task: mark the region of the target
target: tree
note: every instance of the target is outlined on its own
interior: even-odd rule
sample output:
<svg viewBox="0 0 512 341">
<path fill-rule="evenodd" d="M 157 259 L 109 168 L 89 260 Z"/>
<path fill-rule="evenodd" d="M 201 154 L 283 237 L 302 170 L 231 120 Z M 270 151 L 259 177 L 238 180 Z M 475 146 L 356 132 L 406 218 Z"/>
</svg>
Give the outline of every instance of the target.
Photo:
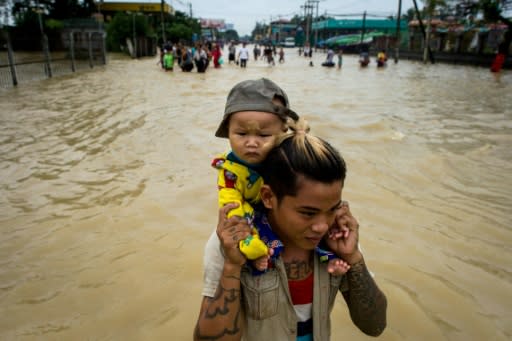
<svg viewBox="0 0 512 341">
<path fill-rule="evenodd" d="M 226 30 L 226 32 L 224 32 L 224 37 L 225 41 L 237 41 L 239 40 L 239 36 L 237 31 L 235 30 L 229 29 L 231 30 Z"/>
<path fill-rule="evenodd" d="M 4 26 L 9 24 L 9 20 L 11 11 L 12 1 L 10 0 L 0 0 L 0 27 Z"/>
<path fill-rule="evenodd" d="M 83 9 L 84 9 L 78 0 L 54 0 L 49 9 L 49 17 L 60 20 L 70 18 L 83 17 L 87 15 Z"/>
<path fill-rule="evenodd" d="M 29 0 L 24 0 L 22 1 L 16 1 L 12 7 L 12 14 L 15 22 L 15 26 L 19 27 L 27 32 L 36 33 L 40 31 L 39 20 L 38 14 L 36 10 L 40 10 L 42 16 L 48 10 L 44 3 L 40 3 L 40 7 L 36 9 L 33 3 Z"/>
<path fill-rule="evenodd" d="M 508 9 L 508 10 L 512 9 L 512 0 L 446 0 L 447 6 L 451 11 L 451 15 L 459 19 L 463 19 L 469 17 L 475 17 L 480 14 L 484 17 L 484 22 L 496 22 L 501 21 L 505 23 L 510 20 L 504 17 L 503 13 Z"/>
<path fill-rule="evenodd" d="M 185 13 L 180 11 L 176 11 L 174 16 L 170 17 L 170 24 L 166 28 L 165 33 L 168 39 L 176 43 L 182 40 L 191 41 L 194 33 L 200 34 L 201 30 L 200 24 L 197 19 L 190 17 Z"/>
<path fill-rule="evenodd" d="M 505 17 L 504 14 L 506 10 L 512 9 L 512 0 L 468 0 L 463 1 L 455 1 L 455 7 L 459 14 L 465 16 L 477 16 L 478 14 L 482 14 L 484 22 L 491 23 L 501 22 L 507 25 L 508 29 L 504 35 L 503 40 L 498 48 L 499 52 L 507 56 L 509 53 L 509 48 L 512 41 L 512 20 Z"/>
<path fill-rule="evenodd" d="M 257 22 L 251 34 L 254 40 L 256 38 L 262 39 L 266 39 L 267 38 L 267 34 L 269 27 L 267 24 L 263 23 Z"/>
<path fill-rule="evenodd" d="M 190 41 L 192 36 L 194 32 L 193 31 L 190 27 L 185 24 L 181 23 L 174 23 L 170 25 L 170 26 L 166 31 L 167 38 L 171 41 L 171 42 L 176 43 L 182 40 Z"/>
<path fill-rule="evenodd" d="M 12 14 L 15 20 L 16 26 L 28 28 L 39 27 L 37 10 L 43 19 L 50 18 L 54 20 L 53 23 L 57 20 L 61 20 L 71 18 L 88 18 L 95 10 L 94 0 L 85 0 L 81 1 L 77 0 L 40 0 L 36 2 L 29 0 L 17 0 L 12 7 Z M 1 0 L 4 1 L 9 2 L 11 1 Z"/>
<path fill-rule="evenodd" d="M 150 37 L 155 35 L 152 28 L 150 26 L 146 17 L 137 15 L 129 14 L 122 12 L 117 12 L 107 27 L 107 46 L 110 51 L 120 51 L 125 44 L 126 38 L 132 39 L 133 35 Z"/>
<path fill-rule="evenodd" d="M 412 21 L 415 17 L 415 12 L 414 8 L 410 8 L 405 12 L 407 13 L 402 14 L 402 19 L 408 21 L 406 22 Z"/>
</svg>

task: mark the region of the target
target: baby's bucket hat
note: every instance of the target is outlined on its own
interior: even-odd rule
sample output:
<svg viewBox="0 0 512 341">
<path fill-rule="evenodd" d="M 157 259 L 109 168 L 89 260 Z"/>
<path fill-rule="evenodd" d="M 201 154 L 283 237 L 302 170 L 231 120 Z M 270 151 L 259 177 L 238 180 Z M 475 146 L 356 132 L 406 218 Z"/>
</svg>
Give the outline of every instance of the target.
<svg viewBox="0 0 512 341">
<path fill-rule="evenodd" d="M 296 121 L 300 118 L 296 113 L 289 108 L 289 103 L 287 95 L 279 86 L 269 79 L 263 78 L 255 80 L 248 80 L 240 82 L 234 86 L 228 95 L 223 118 L 214 136 L 228 138 L 228 125 L 230 115 L 237 112 L 246 111 L 261 111 L 278 115 L 285 123 L 288 117 Z M 272 102 L 274 98 L 279 98 L 284 104 L 284 106 L 275 104 Z"/>
</svg>

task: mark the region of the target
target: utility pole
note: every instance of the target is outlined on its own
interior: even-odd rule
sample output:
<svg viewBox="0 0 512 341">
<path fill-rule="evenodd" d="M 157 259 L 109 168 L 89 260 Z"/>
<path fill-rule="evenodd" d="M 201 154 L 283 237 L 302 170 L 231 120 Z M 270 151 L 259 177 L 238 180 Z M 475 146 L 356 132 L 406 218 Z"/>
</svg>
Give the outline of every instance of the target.
<svg viewBox="0 0 512 341">
<path fill-rule="evenodd" d="M 305 36 L 304 45 L 306 45 L 309 41 L 308 34 L 309 34 L 308 30 L 307 21 L 307 5 L 306 7 L 307 2 L 304 2 L 306 3 L 302 6 L 300 7 L 304 9 L 304 19 L 306 26 Z"/>
<path fill-rule="evenodd" d="M 102 24 L 101 16 L 102 18 L 101 10 L 101 6 L 103 2 L 103 0 L 100 0 L 98 3 L 98 29 L 101 33 L 101 22 Z"/>
<path fill-rule="evenodd" d="M 167 40 L 166 37 L 165 30 L 164 13 L 164 8 L 165 0 L 161 0 L 161 12 L 160 10 L 161 18 L 161 22 L 162 36 L 163 44 L 165 44 Z"/>
<path fill-rule="evenodd" d="M 318 0 L 310 0 L 311 3 L 316 4 L 316 11 L 315 18 L 314 22 L 318 22 L 318 6 L 320 1 Z M 317 44 L 318 38 L 318 27 L 316 27 L 315 32 L 314 42 L 315 50 L 316 51 Z M 312 11 L 314 7 L 313 5 L 312 9 Z"/>
<path fill-rule="evenodd" d="M 313 7 L 312 3 L 316 0 L 306 0 L 305 5 L 300 7 L 304 8 L 304 13 L 306 24 L 306 36 L 305 43 L 309 45 L 310 41 L 310 37 L 311 19 L 313 12 Z"/>
<path fill-rule="evenodd" d="M 270 41 L 271 45 L 273 45 L 272 42 L 272 16 L 270 16 L 269 23 L 269 27 L 268 34 Z"/>
<path fill-rule="evenodd" d="M 51 62 L 49 50 L 49 45 L 48 38 L 44 31 L 43 27 L 43 23 L 41 14 L 43 10 L 40 8 L 39 1 L 36 1 L 37 11 L 40 30 L 42 42 L 45 58 L 45 69 L 49 78 L 53 77 L 52 76 Z"/>
<path fill-rule="evenodd" d="M 427 38 L 424 26 L 422 21 L 420 12 L 419 12 L 416 0 L 413 0 L 414 5 L 417 17 L 419 22 L 420 28 L 422 32 L 425 41 L 426 43 Z M 434 64 L 435 62 L 433 54 L 430 48 L 429 44 L 426 45 L 426 46 L 431 63 Z"/>
<path fill-rule="evenodd" d="M 135 13 L 132 13 L 132 17 L 133 31 L 133 38 L 134 48 L 133 46 L 134 52 L 134 56 L 131 58 L 137 58 L 137 47 L 136 32 L 135 17 Z"/>
<path fill-rule="evenodd" d="M 401 36 L 400 38 L 401 14 L 402 0 L 399 0 L 398 3 L 397 23 L 396 30 L 396 35 L 395 54 L 395 60 L 394 58 L 395 64 L 398 63 L 399 57 L 399 52 L 400 42 Z"/>
<path fill-rule="evenodd" d="M 436 6 L 435 1 L 433 3 L 433 0 L 429 0 L 426 2 L 427 10 L 426 12 L 428 16 L 425 44 L 424 48 L 423 59 L 423 60 L 425 64 L 427 60 L 428 52 L 430 49 L 431 32 L 432 16 L 434 14 L 435 6 Z"/>
<path fill-rule="evenodd" d="M 365 33 L 366 17 L 366 12 L 365 10 L 363 14 L 362 29 L 360 41 L 361 46 L 362 45 L 364 40 Z"/>
</svg>

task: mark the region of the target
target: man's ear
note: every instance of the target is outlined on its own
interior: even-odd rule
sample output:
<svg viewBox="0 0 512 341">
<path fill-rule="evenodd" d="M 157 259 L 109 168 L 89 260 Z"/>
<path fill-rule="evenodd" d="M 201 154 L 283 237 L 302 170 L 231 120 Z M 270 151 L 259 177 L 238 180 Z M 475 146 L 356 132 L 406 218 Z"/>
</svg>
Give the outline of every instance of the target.
<svg viewBox="0 0 512 341">
<path fill-rule="evenodd" d="M 274 205 L 274 203 L 276 199 L 274 194 L 272 190 L 268 185 L 265 184 L 261 187 L 260 192 L 261 200 L 266 209 L 271 209 Z"/>
</svg>

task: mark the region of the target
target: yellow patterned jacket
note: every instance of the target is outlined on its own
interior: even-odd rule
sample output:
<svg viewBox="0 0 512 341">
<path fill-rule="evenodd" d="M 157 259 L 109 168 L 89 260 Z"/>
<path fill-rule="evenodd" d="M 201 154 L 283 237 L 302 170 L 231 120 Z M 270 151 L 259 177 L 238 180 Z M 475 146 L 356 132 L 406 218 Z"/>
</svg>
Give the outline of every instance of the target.
<svg viewBox="0 0 512 341">
<path fill-rule="evenodd" d="M 218 170 L 219 208 L 228 203 L 233 202 L 239 203 L 239 207 L 230 211 L 228 217 L 235 215 L 245 217 L 251 222 L 254 216 L 254 210 L 252 206 L 260 201 L 260 189 L 263 184 L 263 179 L 255 170 L 248 166 L 241 163 L 231 151 L 217 156 L 212 162 L 212 166 Z"/>
</svg>

